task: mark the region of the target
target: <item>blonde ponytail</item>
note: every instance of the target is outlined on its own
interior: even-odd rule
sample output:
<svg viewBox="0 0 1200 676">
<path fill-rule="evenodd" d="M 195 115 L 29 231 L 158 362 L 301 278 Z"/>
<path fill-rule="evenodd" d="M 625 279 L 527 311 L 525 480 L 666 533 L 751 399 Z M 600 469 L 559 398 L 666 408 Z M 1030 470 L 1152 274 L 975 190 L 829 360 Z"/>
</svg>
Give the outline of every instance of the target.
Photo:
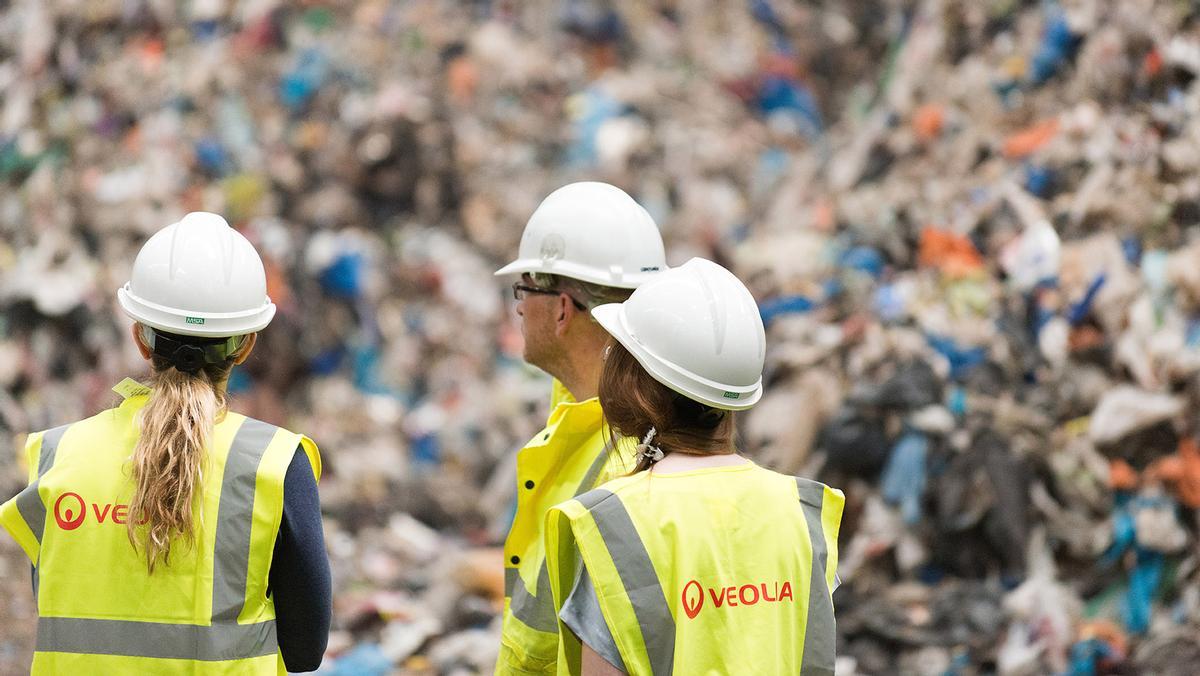
<svg viewBox="0 0 1200 676">
<path fill-rule="evenodd" d="M 155 354 L 150 398 L 139 416 L 140 435 L 132 454 L 132 477 L 136 486 L 130 505 L 127 532 L 131 545 L 144 551 L 149 572 L 153 573 L 156 563 L 168 564 L 172 543 L 179 538 L 194 545 L 193 505 L 202 474 L 202 465 L 215 424 L 226 408 L 225 390 L 222 386 L 233 366 L 232 358 L 221 364 L 208 364 L 192 373 L 182 372 Z"/>
</svg>

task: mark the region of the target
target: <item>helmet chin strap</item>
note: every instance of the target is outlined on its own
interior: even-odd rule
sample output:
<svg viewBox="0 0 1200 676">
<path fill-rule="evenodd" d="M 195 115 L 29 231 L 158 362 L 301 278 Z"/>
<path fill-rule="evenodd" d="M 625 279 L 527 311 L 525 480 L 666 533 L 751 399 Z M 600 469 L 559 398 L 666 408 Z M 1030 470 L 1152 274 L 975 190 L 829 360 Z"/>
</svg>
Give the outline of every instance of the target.
<svg viewBox="0 0 1200 676">
<path fill-rule="evenodd" d="M 208 338 L 174 335 L 143 325 L 141 334 L 144 341 L 154 354 L 164 359 L 182 373 L 194 374 L 207 365 L 222 364 L 238 351 L 244 343 L 245 336 Z"/>
</svg>

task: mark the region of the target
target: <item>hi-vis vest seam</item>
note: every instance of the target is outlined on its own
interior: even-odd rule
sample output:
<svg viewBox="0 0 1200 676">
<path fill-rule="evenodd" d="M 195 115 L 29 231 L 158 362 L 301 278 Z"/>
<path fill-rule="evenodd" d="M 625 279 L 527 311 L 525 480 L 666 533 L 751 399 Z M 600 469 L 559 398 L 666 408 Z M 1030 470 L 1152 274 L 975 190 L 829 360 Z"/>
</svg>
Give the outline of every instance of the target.
<svg viewBox="0 0 1200 676">
<path fill-rule="evenodd" d="M 820 617 L 834 617 L 831 594 L 827 583 L 826 570 L 828 553 L 822 515 L 825 486 L 818 482 L 798 477 L 796 481 L 802 509 L 812 545 L 813 559 L 807 616 L 805 625 L 804 646 L 801 668 L 801 676 L 832 676 L 836 659 L 835 646 L 835 633 L 832 627 L 822 627 Z"/>
<path fill-rule="evenodd" d="M 658 576 L 648 553 L 625 506 L 615 494 L 605 489 L 596 489 L 575 498 L 590 514 L 612 561 L 620 563 L 616 567 L 626 595 L 633 608 L 653 674 L 672 674 L 675 648 L 675 621 L 669 607 Z"/>
<path fill-rule="evenodd" d="M 518 568 L 505 568 L 505 595 L 510 597 L 510 608 L 513 616 L 530 628 L 547 633 L 558 633 L 558 623 L 554 608 L 547 566 L 543 560 L 538 572 L 535 593 L 529 593 L 520 577 Z M 612 449 L 612 442 L 608 441 L 587 472 L 573 495 L 577 497 L 592 489 L 604 466 Z"/>
<path fill-rule="evenodd" d="M 244 606 L 258 467 L 279 428 L 247 417 L 239 427 L 227 455 L 218 509 L 213 570 L 212 624 L 200 625 L 67 617 L 39 617 L 36 651 L 211 661 L 245 659 L 276 654 L 278 649 L 275 620 L 238 625 L 236 619 Z"/>
</svg>

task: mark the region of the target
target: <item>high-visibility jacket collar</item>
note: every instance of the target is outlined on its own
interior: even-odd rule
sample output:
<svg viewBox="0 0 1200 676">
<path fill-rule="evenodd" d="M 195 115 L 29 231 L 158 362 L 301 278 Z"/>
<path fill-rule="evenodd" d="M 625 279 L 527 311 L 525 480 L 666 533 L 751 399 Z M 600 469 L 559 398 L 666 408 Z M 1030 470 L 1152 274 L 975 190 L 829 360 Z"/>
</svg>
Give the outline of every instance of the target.
<svg viewBox="0 0 1200 676">
<path fill-rule="evenodd" d="M 571 433 L 590 433 L 599 427 L 603 418 L 603 414 L 597 396 L 580 402 L 572 400 L 559 402 L 550 413 L 547 422 L 547 429 L 556 428 L 560 426 L 566 427 Z"/>
<path fill-rule="evenodd" d="M 551 399 L 552 409 L 545 428 L 536 434 L 517 454 L 517 505 L 513 523 L 505 543 L 506 597 L 500 652 L 496 674 L 554 673 L 557 647 L 557 627 L 547 576 L 543 536 L 545 514 L 551 506 L 587 491 L 607 479 L 630 470 L 632 462 L 623 456 L 628 449 L 613 453 L 608 450 L 608 432 L 602 427 L 603 416 L 597 397 L 577 402 L 560 382 L 555 381 Z"/>
</svg>

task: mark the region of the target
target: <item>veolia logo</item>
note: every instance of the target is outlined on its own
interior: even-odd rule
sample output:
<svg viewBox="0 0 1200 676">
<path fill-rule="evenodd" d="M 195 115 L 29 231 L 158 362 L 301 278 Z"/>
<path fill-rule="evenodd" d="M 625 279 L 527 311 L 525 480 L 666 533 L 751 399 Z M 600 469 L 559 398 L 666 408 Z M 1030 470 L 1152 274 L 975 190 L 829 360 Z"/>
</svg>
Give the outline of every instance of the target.
<svg viewBox="0 0 1200 676">
<path fill-rule="evenodd" d="M 702 587 L 699 582 L 695 580 L 691 580 L 685 585 L 682 595 L 682 602 L 684 610 L 690 620 L 695 618 L 703 606 L 704 596 L 704 592 Z"/>
<path fill-rule="evenodd" d="M 705 590 L 716 609 L 743 606 L 752 606 L 761 603 L 774 603 L 794 600 L 793 590 L 790 581 L 768 583 L 764 582 L 736 585 L 704 588 L 697 580 L 691 580 L 684 586 L 681 599 L 684 611 L 689 619 L 694 619 L 704 607 Z"/>
<path fill-rule="evenodd" d="M 83 522 L 86 515 L 86 506 L 81 496 L 72 492 L 68 492 L 61 495 L 56 501 L 54 507 L 54 517 L 60 529 L 68 531 L 78 528 Z M 68 502 L 64 506 L 64 501 Z"/>
<path fill-rule="evenodd" d="M 60 528 L 65 531 L 72 531 L 82 526 L 87 514 L 87 504 L 79 494 L 72 492 L 66 492 L 59 496 L 54 505 L 54 518 Z M 108 523 L 118 525 L 127 525 L 129 518 L 129 505 L 116 503 L 99 503 L 90 503 L 93 516 L 98 524 Z M 148 523 L 144 517 L 136 523 L 140 525 Z"/>
</svg>

